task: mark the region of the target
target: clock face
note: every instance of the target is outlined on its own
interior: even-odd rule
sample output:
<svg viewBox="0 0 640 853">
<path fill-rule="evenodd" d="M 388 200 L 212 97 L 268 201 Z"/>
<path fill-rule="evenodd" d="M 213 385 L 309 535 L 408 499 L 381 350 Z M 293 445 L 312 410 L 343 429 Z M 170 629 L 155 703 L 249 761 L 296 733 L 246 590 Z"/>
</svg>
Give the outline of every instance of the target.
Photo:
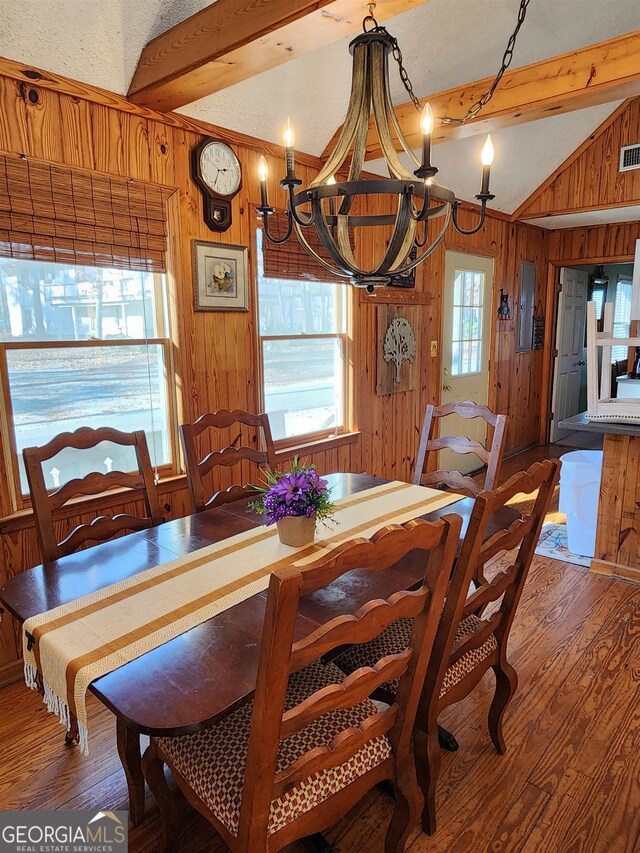
<svg viewBox="0 0 640 853">
<path fill-rule="evenodd" d="M 200 153 L 200 171 L 202 180 L 212 191 L 221 196 L 232 196 L 239 188 L 241 181 L 241 167 L 238 159 L 233 151 L 226 144 L 213 141 L 206 145 Z"/>
</svg>

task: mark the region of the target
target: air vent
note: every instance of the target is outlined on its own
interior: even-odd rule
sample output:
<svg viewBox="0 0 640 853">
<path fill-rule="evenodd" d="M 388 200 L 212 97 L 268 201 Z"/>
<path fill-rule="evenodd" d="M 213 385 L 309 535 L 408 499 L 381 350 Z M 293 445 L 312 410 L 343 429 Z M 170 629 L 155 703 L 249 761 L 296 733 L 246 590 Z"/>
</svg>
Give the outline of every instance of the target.
<svg viewBox="0 0 640 853">
<path fill-rule="evenodd" d="M 640 169 L 640 143 L 622 147 L 620 151 L 620 166 L 619 171 L 623 172 L 629 170 Z"/>
</svg>

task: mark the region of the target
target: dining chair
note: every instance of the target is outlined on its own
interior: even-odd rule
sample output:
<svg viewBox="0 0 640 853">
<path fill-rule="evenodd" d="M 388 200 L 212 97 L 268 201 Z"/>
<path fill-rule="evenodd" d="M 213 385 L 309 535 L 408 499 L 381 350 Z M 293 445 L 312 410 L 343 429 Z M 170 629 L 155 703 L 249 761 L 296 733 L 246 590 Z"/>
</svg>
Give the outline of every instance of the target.
<svg viewBox="0 0 640 853">
<path fill-rule="evenodd" d="M 162 813 L 166 850 L 175 850 L 179 827 L 176 804 L 165 780 L 164 765 L 169 765 L 177 785 L 189 802 L 213 824 L 233 852 L 277 851 L 297 839 L 320 832 L 336 822 L 379 781 L 392 780 L 396 803 L 386 839 L 386 853 L 399 853 L 419 822 L 420 802 L 411 743 L 413 723 L 461 527 L 459 516 L 448 516 L 435 523 L 416 521 L 384 527 L 370 539 L 354 539 L 299 569 L 293 563 L 272 573 L 269 584 L 254 698 L 215 724 L 192 734 L 152 738 L 143 760 L 143 771 Z M 419 552 L 424 579 L 415 589 L 398 591 L 386 600 L 378 598 L 347 609 L 303 636 L 301 602 L 316 594 L 322 600 L 325 588 L 347 573 L 359 568 L 366 592 L 367 576 L 383 572 L 404 558 L 413 559 Z M 334 665 L 320 660 L 332 650 L 352 641 L 368 641 L 401 617 L 413 619 L 405 648 L 347 677 Z M 376 687 L 391 678 L 399 679 L 399 687 L 390 705 L 377 705 L 368 698 Z"/>
<path fill-rule="evenodd" d="M 145 434 L 143 430 L 128 433 L 109 427 L 94 428 L 82 427 L 75 431 L 59 434 L 44 446 L 23 448 L 23 457 L 32 503 L 38 541 L 43 561 L 48 562 L 72 553 L 85 543 L 103 541 L 123 531 L 139 531 L 158 525 L 164 520 L 157 492 Z M 133 448 L 138 470 L 133 472 L 114 470 L 103 472 L 94 471 L 81 478 L 74 478 L 51 491 L 47 487 L 42 465 L 64 450 L 73 449 L 80 451 L 90 450 L 103 442 Z M 134 498 L 142 498 L 147 514 L 143 516 L 121 513 L 111 517 L 99 516 L 89 523 L 81 523 L 59 541 L 55 528 L 64 505 L 74 497 L 96 495 L 115 487 L 132 490 Z"/>
<path fill-rule="evenodd" d="M 494 671 L 496 686 L 488 717 L 489 733 L 496 749 L 502 755 L 506 748 L 503 732 L 503 717 L 517 687 L 517 673 L 507 658 L 508 639 L 545 516 L 557 484 L 561 464 L 559 460 L 547 460 L 513 476 L 501 487 L 493 491 L 484 491 L 476 498 L 465 537 L 452 576 L 427 671 L 414 731 L 418 777 L 424 796 L 423 829 L 432 835 L 436 828 L 435 794 L 440 762 L 438 735 L 438 717 L 444 708 L 465 698 L 477 685 L 491 667 Z M 412 628 L 410 619 L 394 623 L 370 644 L 352 646 L 334 661 L 348 675 L 383 654 L 393 655 L 404 646 Z M 490 517 L 517 495 L 530 495 L 535 495 L 519 519 L 485 539 Z M 497 573 L 489 577 L 485 571 L 488 563 L 506 551 Z M 397 688 L 397 680 L 383 685 L 379 695 L 388 702 Z M 470 592 L 472 580 L 477 588 Z"/>
<path fill-rule="evenodd" d="M 426 407 L 421 436 L 412 483 L 420 485 L 443 485 L 456 490 L 465 490 L 475 497 L 484 489 L 491 490 L 497 483 L 506 441 L 508 416 L 501 414 L 495 414 L 486 406 L 476 404 L 470 401 L 460 402 L 455 401 L 438 407 L 430 404 Z M 432 438 L 436 420 L 452 414 L 467 419 L 481 418 L 494 429 L 491 443 L 488 449 L 481 442 L 462 436 Z M 431 455 L 441 450 L 448 450 L 461 454 L 474 453 L 487 467 L 483 486 L 478 485 L 471 476 L 463 475 L 459 471 L 427 470 Z"/>
<path fill-rule="evenodd" d="M 201 415 L 194 423 L 180 425 L 180 432 L 184 454 L 188 485 L 194 511 L 197 512 L 254 495 L 258 490 L 252 485 L 233 485 L 206 498 L 205 493 L 204 478 L 217 466 L 231 467 L 245 460 L 250 461 L 267 468 L 275 468 L 275 451 L 267 413 L 254 414 L 239 410 L 219 410 Z M 219 450 L 213 450 L 200 458 L 195 441 L 204 433 L 210 430 L 229 429 L 238 425 L 239 430 L 231 445 Z M 260 449 L 256 446 L 241 445 L 243 425 L 255 429 L 255 442 L 261 441 L 264 449 Z"/>
</svg>

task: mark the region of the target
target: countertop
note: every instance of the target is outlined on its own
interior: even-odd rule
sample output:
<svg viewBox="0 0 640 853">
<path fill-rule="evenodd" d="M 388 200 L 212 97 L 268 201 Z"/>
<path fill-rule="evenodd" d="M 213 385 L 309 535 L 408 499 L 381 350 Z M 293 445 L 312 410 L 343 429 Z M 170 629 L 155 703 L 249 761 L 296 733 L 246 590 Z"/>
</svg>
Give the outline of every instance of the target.
<svg viewBox="0 0 640 853">
<path fill-rule="evenodd" d="M 626 423 L 622 422 L 618 423 L 613 423 L 598 421 L 589 421 L 586 416 L 586 412 L 582 412 L 569 418 L 562 420 L 557 425 L 559 429 L 574 431 L 581 431 L 605 434 L 627 435 L 640 437 L 640 424 Z"/>
</svg>

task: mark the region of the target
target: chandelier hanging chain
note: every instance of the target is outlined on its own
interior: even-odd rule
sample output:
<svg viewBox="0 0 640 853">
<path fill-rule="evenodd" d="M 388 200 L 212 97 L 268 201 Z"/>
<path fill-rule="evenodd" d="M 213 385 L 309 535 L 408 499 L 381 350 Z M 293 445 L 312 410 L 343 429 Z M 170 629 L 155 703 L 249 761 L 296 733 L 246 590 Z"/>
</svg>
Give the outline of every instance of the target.
<svg viewBox="0 0 640 853">
<path fill-rule="evenodd" d="M 453 125 L 460 125 L 476 117 L 492 98 L 502 78 L 512 62 L 518 34 L 525 20 L 530 0 L 520 0 L 517 22 L 516 26 L 508 41 L 502 60 L 501 66 L 488 90 L 470 107 L 463 118 L 452 118 L 439 115 L 438 119 L 442 124 Z M 421 111 L 423 106 L 415 93 L 407 71 L 403 63 L 403 57 L 396 38 L 390 34 L 386 28 L 378 23 L 374 16 L 375 3 L 370 3 L 369 8 L 369 13 L 363 22 L 363 29 L 367 33 L 366 24 L 371 21 L 374 25 L 371 31 L 382 32 L 392 40 L 392 54 L 399 67 L 399 72 L 402 83 L 417 111 Z"/>
<path fill-rule="evenodd" d="M 516 27 L 510 37 L 505 50 L 500 68 L 489 89 L 470 107 L 465 116 L 461 119 L 444 119 L 449 123 L 461 124 L 477 116 L 479 112 L 483 109 L 493 96 L 503 76 L 512 62 L 517 39 L 521 27 L 525 20 L 530 0 L 521 0 L 518 15 Z"/>
</svg>

